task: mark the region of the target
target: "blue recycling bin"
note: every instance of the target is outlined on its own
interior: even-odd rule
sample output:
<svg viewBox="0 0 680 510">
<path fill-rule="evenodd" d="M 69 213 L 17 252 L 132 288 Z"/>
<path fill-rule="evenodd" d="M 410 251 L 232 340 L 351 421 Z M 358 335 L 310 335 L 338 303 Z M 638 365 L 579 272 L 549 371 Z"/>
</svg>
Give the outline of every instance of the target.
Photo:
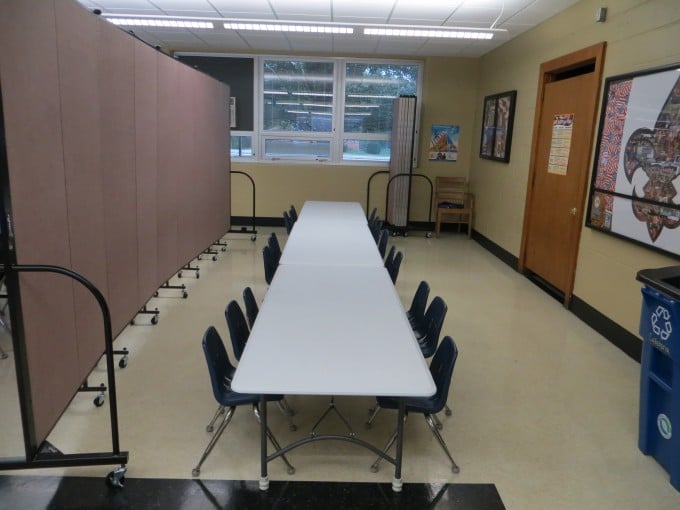
<svg viewBox="0 0 680 510">
<path fill-rule="evenodd" d="M 640 385 L 639 434 L 638 442 L 639 448 L 644 454 L 653 456 L 658 463 L 670 474 L 670 482 L 673 487 L 680 491 L 680 267 L 674 266 L 666 268 L 643 270 L 638 273 L 637 279 L 645 284 L 642 289 L 642 306 L 639 331 L 643 340 Z"/>
</svg>

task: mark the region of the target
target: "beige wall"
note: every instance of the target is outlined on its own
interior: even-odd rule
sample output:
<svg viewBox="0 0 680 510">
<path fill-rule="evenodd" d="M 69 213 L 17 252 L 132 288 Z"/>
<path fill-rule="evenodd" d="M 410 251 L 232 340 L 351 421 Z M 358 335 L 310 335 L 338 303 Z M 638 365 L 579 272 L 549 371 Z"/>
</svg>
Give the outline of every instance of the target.
<svg viewBox="0 0 680 510">
<path fill-rule="evenodd" d="M 425 62 L 419 144 L 419 168 L 415 171 L 432 177 L 441 174 L 468 176 L 473 145 L 477 135 L 473 129 L 476 113 L 478 63 L 477 59 L 428 58 Z M 256 213 L 258 217 L 280 217 L 283 210 L 294 204 L 299 208 L 305 200 L 316 199 L 357 201 L 365 205 L 368 178 L 374 171 L 387 170 L 387 166 L 354 166 L 307 164 L 252 164 L 235 161 L 232 169 L 245 171 L 253 177 L 257 187 Z M 426 159 L 431 124 L 457 124 L 461 126 L 459 161 L 455 163 L 431 162 Z M 251 189 L 249 181 L 244 177 L 236 175 L 233 179 L 232 198 L 232 215 L 237 216 L 250 216 L 252 212 Z M 429 187 L 424 179 L 414 180 L 411 220 L 421 221 L 428 220 Z M 370 208 L 378 207 L 380 212 L 384 210 L 386 176 L 378 176 L 373 180 Z"/>
<path fill-rule="evenodd" d="M 608 14 L 606 23 L 595 23 L 595 10 L 603 4 L 598 0 L 584 0 L 571 8 L 482 58 L 480 62 L 480 82 L 477 104 L 481 104 L 484 95 L 511 89 L 519 90 L 512 146 L 511 162 L 507 165 L 474 158 L 471 169 L 471 185 L 477 197 L 478 212 L 475 227 L 479 232 L 514 255 L 519 257 L 539 65 L 543 62 L 605 40 L 607 45 L 603 77 L 644 69 L 680 61 L 680 47 L 677 43 L 680 32 L 680 6 L 677 0 L 620 0 L 608 3 Z M 677 264 L 677 260 L 584 227 L 580 244 L 574 294 L 632 333 L 637 334 L 640 305 L 640 285 L 635 280 L 636 271 L 645 268 Z M 478 118 L 474 130 L 480 130 Z M 472 151 L 478 152 L 478 141 Z"/>
<path fill-rule="evenodd" d="M 595 10 L 603 5 L 601 0 L 584 0 L 480 59 L 426 58 L 420 129 L 419 172 L 432 177 L 442 174 L 469 176 L 476 199 L 475 229 L 511 254 L 519 256 L 522 230 L 539 65 L 546 61 L 602 41 L 608 42 L 603 77 L 680 61 L 680 10 L 677 0 L 619 0 L 609 3 L 607 22 L 595 23 Z M 637 334 L 641 286 L 634 280 L 638 269 L 676 264 L 677 260 L 584 227 L 579 252 L 574 294 L 632 333 Z M 307 199 L 353 200 L 365 204 L 367 179 L 373 171 L 384 169 L 377 166 L 365 167 L 245 164 L 236 162 L 233 168 L 250 172 L 257 184 L 257 216 L 277 217 L 292 203 L 299 205 Z M 482 100 L 483 96 L 508 90 L 518 91 L 510 164 L 487 161 L 478 157 Z M 461 128 L 459 161 L 454 164 L 427 161 L 426 153 L 430 127 L 434 123 L 460 124 Z M 249 216 L 251 212 L 250 189 L 244 178 L 233 180 L 233 215 Z M 428 192 L 423 183 L 415 180 L 411 220 L 427 220 Z M 370 207 L 384 205 L 385 178 L 376 177 Z"/>
</svg>

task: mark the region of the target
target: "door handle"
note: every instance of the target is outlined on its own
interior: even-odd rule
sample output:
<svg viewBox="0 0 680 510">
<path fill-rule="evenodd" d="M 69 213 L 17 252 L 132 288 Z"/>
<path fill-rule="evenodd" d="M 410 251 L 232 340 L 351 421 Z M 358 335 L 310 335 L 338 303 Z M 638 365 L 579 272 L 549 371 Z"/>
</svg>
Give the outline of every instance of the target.
<svg viewBox="0 0 680 510">
<path fill-rule="evenodd" d="M 575 207 L 574 207 L 570 209 L 570 214 L 574 216 L 575 216 L 577 212 L 577 208 Z"/>
</svg>

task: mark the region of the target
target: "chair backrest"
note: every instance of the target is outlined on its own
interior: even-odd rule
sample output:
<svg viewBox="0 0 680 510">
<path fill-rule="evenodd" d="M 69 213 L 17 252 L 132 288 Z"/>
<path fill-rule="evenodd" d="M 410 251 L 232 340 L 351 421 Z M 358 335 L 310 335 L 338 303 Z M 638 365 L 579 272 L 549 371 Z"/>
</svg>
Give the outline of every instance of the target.
<svg viewBox="0 0 680 510">
<path fill-rule="evenodd" d="M 254 323 L 259 311 L 258 305 L 252 290 L 250 287 L 246 287 L 243 292 L 243 298 L 245 307 L 245 311 L 249 326 L 252 330 Z"/>
<path fill-rule="evenodd" d="M 449 193 L 453 193 L 468 192 L 468 184 L 466 178 L 462 177 L 436 176 L 435 181 L 435 197 L 443 196 Z"/>
<path fill-rule="evenodd" d="M 396 246 L 392 245 L 385 259 L 384 266 L 389 269 L 389 266 L 391 266 L 393 262 L 396 252 Z"/>
<path fill-rule="evenodd" d="M 430 365 L 430 371 L 437 389 L 435 394 L 432 398 L 432 412 L 437 413 L 443 408 L 447 401 L 452 376 L 458 354 L 458 349 L 453 339 L 449 336 L 445 336 L 442 340 L 434 355 Z"/>
<path fill-rule="evenodd" d="M 421 281 L 418 286 L 414 295 L 409 309 L 407 314 L 418 323 L 422 322 L 424 324 L 426 306 L 429 295 L 430 289 L 429 283 L 425 281 Z"/>
<path fill-rule="evenodd" d="M 420 340 L 420 345 L 422 353 L 425 358 L 429 358 L 435 353 L 448 307 L 444 300 L 440 296 L 436 296 L 432 301 L 425 312 L 426 334 L 424 338 Z"/>
<path fill-rule="evenodd" d="M 377 208 L 374 208 L 371 212 L 369 217 L 368 218 L 368 222 L 369 222 L 373 221 L 376 216 L 377 212 Z"/>
<path fill-rule="evenodd" d="M 205 331 L 202 342 L 203 349 L 207 364 L 214 396 L 218 402 L 222 402 L 227 394 L 231 392 L 231 379 L 235 370 L 229 359 L 228 355 L 220 335 L 214 327 L 211 326 Z"/>
<path fill-rule="evenodd" d="M 378 243 L 380 234 L 382 229 L 383 221 L 377 218 L 371 222 L 370 221 L 368 225 L 375 242 Z"/>
<path fill-rule="evenodd" d="M 294 223 L 297 221 L 298 217 L 298 215 L 295 207 L 293 206 L 295 205 L 291 205 L 289 211 L 289 217 L 293 224 Z"/>
<path fill-rule="evenodd" d="M 266 283 L 269 285 L 271 282 L 275 273 L 277 266 L 277 264 L 271 249 L 269 245 L 265 245 L 262 250 L 263 254 L 264 274 Z"/>
<path fill-rule="evenodd" d="M 388 229 L 382 229 L 380 235 L 377 246 L 382 259 L 385 258 L 387 243 L 390 234 Z"/>
<path fill-rule="evenodd" d="M 287 234 L 290 234 L 293 226 L 293 223 L 291 219 L 288 211 L 283 211 L 283 214 L 284 226 L 286 229 Z"/>
<path fill-rule="evenodd" d="M 273 231 L 268 238 L 268 246 L 271 248 L 274 259 L 278 265 L 282 252 L 278 239 L 275 233 Z"/>
<path fill-rule="evenodd" d="M 398 276 L 401 263 L 403 259 L 403 253 L 400 251 L 396 253 L 396 254 L 392 262 L 391 266 L 387 268 L 389 274 L 394 285 L 395 284 Z"/>
<path fill-rule="evenodd" d="M 240 359 L 248 339 L 250 332 L 245 316 L 237 301 L 233 300 L 228 303 L 228 304 L 225 310 L 225 316 L 230 336 L 235 358 L 240 361 Z"/>
</svg>

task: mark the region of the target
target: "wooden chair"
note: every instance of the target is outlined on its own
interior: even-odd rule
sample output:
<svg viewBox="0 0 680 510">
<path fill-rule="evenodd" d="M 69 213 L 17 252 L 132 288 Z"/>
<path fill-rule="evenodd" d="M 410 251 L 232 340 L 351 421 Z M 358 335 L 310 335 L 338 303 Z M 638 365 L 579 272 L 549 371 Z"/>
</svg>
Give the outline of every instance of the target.
<svg viewBox="0 0 680 510">
<path fill-rule="evenodd" d="M 466 224 L 468 237 L 471 237 L 474 209 L 474 195 L 469 192 L 466 179 L 461 177 L 446 177 L 438 176 L 435 181 L 435 202 L 436 212 L 435 233 L 438 238 L 442 222 L 457 223 L 459 232 L 461 224 Z"/>
</svg>

